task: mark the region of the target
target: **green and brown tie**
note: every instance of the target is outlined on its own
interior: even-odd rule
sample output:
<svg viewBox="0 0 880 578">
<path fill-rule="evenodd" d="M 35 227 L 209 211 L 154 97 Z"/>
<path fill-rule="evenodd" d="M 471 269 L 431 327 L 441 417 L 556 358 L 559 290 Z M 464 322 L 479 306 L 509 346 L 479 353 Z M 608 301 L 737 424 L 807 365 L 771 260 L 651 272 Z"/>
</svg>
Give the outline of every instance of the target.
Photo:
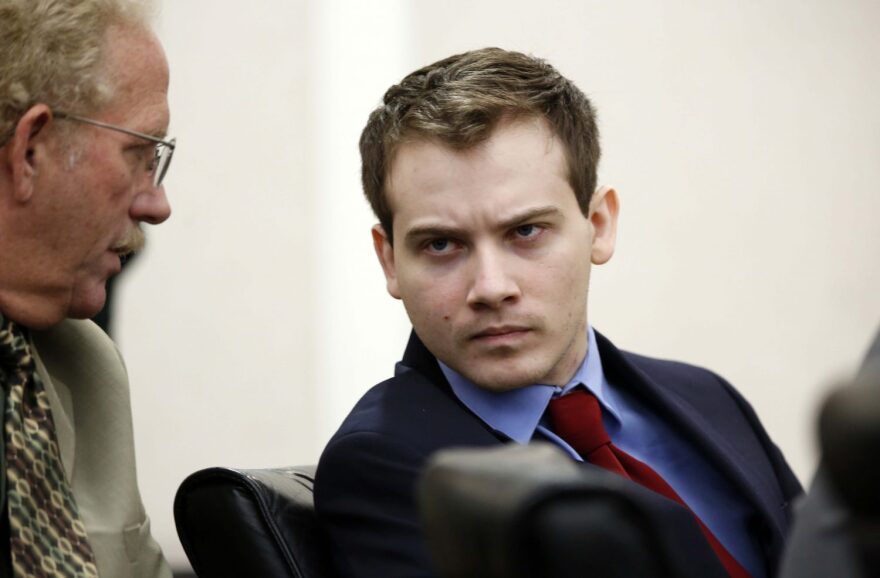
<svg viewBox="0 0 880 578">
<path fill-rule="evenodd" d="M 98 577 L 93 553 L 70 486 L 65 476 L 47 393 L 37 371 L 24 330 L 0 314 L 0 382 L 6 395 L 4 432 L 7 487 L 6 497 L 10 526 L 10 547 L 14 577 Z"/>
</svg>

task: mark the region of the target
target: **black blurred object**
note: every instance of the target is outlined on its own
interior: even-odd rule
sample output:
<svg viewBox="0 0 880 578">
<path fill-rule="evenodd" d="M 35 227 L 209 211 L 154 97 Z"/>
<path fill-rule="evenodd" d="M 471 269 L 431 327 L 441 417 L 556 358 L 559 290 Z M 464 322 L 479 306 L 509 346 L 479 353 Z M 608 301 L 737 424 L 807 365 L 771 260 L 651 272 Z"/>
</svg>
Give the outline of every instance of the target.
<svg viewBox="0 0 880 578">
<path fill-rule="evenodd" d="M 238 470 L 223 468 L 211 468 L 199 471 L 187 477 L 178 489 L 174 504 L 174 514 L 179 537 L 195 573 L 201 578 L 331 578 L 335 575 L 329 569 L 329 551 L 315 520 L 313 501 L 314 465 L 274 469 Z"/>
<path fill-rule="evenodd" d="M 880 520 L 880 371 L 872 374 L 859 375 L 854 381 L 832 392 L 821 411 L 819 422 L 819 430 L 824 459 L 830 480 L 839 494 L 842 502 L 853 512 L 865 517 Z"/>
<path fill-rule="evenodd" d="M 848 578 L 880 578 L 880 433 L 880 333 L 879 331 L 855 379 L 836 387 L 821 410 L 818 426 L 822 459 L 811 488 L 796 509 L 795 521 L 779 574 L 779 578 L 825 578 L 829 576 Z"/>
<path fill-rule="evenodd" d="M 599 468 L 578 465 L 558 448 L 548 444 L 510 445 L 499 448 L 454 449 L 438 452 L 430 462 L 419 484 L 418 500 L 425 536 L 437 570 L 442 578 L 576 578 L 703 578 L 727 576 L 690 514 L 675 503 Z"/>
<path fill-rule="evenodd" d="M 880 577 L 880 334 L 878 334 L 865 362 L 855 379 L 833 391 L 822 408 L 819 420 L 819 433 L 824 465 L 830 483 L 836 496 L 849 513 L 848 528 L 866 576 L 871 578 Z"/>
</svg>

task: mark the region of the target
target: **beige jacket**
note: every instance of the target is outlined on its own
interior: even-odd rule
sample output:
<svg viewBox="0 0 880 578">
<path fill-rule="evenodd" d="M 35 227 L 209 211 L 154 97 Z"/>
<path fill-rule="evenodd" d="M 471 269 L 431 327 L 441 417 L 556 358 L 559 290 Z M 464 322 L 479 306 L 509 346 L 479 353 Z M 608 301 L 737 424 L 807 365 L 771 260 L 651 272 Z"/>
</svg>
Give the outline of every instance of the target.
<svg viewBox="0 0 880 578">
<path fill-rule="evenodd" d="M 59 441 L 62 460 L 95 554 L 99 575 L 108 578 L 170 578 L 172 574 L 159 546 L 151 536 L 149 519 L 145 512 L 137 485 L 129 385 L 124 363 L 113 342 L 91 321 L 68 320 L 46 331 L 31 332 L 38 370 L 48 392 Z"/>
</svg>

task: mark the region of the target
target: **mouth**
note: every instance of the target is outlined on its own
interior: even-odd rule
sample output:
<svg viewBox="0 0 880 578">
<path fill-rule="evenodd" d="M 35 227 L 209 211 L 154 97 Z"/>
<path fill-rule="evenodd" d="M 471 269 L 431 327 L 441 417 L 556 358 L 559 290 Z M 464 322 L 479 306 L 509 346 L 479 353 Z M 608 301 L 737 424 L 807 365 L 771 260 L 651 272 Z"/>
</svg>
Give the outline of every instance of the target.
<svg viewBox="0 0 880 578">
<path fill-rule="evenodd" d="M 484 343 L 499 344 L 519 339 L 523 337 L 531 331 L 529 327 L 512 325 L 496 326 L 488 327 L 472 335 L 470 340 Z"/>
<path fill-rule="evenodd" d="M 144 237 L 143 233 L 139 227 L 134 227 L 127 232 L 124 237 L 117 242 L 110 250 L 118 255 L 120 263 L 124 265 L 127 260 L 135 253 L 142 249 L 144 245 Z"/>
<path fill-rule="evenodd" d="M 130 248 L 119 247 L 115 247 L 110 250 L 111 253 L 115 254 L 118 259 L 120 269 L 134 253 Z"/>
</svg>

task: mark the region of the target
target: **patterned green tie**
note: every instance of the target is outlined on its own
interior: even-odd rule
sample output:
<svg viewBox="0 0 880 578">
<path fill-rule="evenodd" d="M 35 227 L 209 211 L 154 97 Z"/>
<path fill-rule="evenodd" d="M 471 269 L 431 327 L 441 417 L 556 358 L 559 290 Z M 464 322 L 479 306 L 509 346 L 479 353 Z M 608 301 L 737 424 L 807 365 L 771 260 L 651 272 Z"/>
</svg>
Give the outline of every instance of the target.
<svg viewBox="0 0 880 578">
<path fill-rule="evenodd" d="M 6 394 L 5 419 L 6 496 L 10 526 L 10 542 L 13 571 L 15 577 L 98 577 L 95 559 L 70 486 L 65 476 L 47 393 L 39 376 L 24 331 L 0 313 L 0 382 Z"/>
</svg>

